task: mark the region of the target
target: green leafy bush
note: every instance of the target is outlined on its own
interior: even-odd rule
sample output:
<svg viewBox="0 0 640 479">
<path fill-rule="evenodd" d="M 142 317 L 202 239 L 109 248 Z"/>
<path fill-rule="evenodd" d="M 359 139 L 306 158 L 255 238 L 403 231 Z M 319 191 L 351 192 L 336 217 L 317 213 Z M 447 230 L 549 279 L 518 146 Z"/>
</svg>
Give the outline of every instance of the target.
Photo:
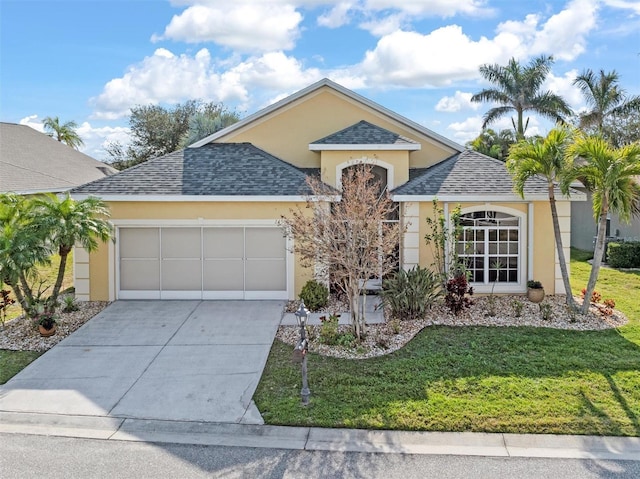
<svg viewBox="0 0 640 479">
<path fill-rule="evenodd" d="M 302 289 L 300 295 L 301 300 L 304 301 L 305 305 L 309 310 L 316 311 L 324 307 L 328 304 L 329 292 L 326 286 L 314 280 L 309 280 Z"/>
<path fill-rule="evenodd" d="M 411 320 L 424 317 L 427 309 L 441 297 L 440 282 L 438 275 L 429 269 L 417 266 L 407 271 L 401 270 L 384 280 L 381 295 L 382 304 L 389 309 L 390 315 L 394 318 Z"/>
<path fill-rule="evenodd" d="M 339 321 L 340 315 L 332 314 L 328 316 L 322 316 L 319 318 L 321 322 L 319 341 L 322 343 L 329 345 L 334 345 L 338 343 L 339 335 L 338 331 Z"/>
<path fill-rule="evenodd" d="M 640 268 L 640 242 L 634 242 L 614 243 L 612 242 L 608 244 L 607 257 L 608 264 L 612 267 L 617 268 Z"/>
</svg>

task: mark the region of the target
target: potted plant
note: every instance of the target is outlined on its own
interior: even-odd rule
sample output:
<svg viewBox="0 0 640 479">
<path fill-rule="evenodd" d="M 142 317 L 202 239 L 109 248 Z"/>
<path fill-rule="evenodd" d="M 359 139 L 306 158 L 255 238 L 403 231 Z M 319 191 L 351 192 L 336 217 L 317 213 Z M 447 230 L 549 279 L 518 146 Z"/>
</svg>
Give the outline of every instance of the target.
<svg viewBox="0 0 640 479">
<path fill-rule="evenodd" d="M 44 312 L 38 316 L 37 321 L 39 331 L 42 337 L 47 337 L 52 336 L 56 331 L 56 321 L 53 313 L 48 312 Z"/>
<path fill-rule="evenodd" d="M 534 303 L 541 303 L 545 296 L 545 293 L 541 282 L 534 280 L 529 280 L 527 283 L 527 296 L 528 300 Z"/>
</svg>

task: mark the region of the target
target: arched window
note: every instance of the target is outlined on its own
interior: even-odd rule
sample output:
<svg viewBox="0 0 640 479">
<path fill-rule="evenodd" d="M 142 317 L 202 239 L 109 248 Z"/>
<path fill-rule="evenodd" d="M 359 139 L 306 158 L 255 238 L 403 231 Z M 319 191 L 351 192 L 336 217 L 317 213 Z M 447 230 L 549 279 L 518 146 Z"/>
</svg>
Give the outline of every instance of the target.
<svg viewBox="0 0 640 479">
<path fill-rule="evenodd" d="M 460 259 L 465 265 L 470 273 L 470 282 L 479 285 L 501 284 L 508 285 L 517 285 L 522 283 L 523 279 L 524 256 L 523 251 L 524 240 L 523 235 L 523 219 L 518 215 L 505 212 L 490 210 L 482 210 L 466 213 L 461 216 L 461 225 L 463 229 L 458 238 L 456 248 Z"/>
</svg>

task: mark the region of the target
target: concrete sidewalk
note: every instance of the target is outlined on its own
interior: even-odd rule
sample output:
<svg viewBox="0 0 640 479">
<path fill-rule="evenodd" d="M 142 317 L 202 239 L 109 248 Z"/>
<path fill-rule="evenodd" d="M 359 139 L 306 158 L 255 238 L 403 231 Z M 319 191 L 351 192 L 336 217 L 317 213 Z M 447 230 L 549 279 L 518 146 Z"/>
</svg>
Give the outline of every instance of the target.
<svg viewBox="0 0 640 479">
<path fill-rule="evenodd" d="M 504 457 L 562 458 L 640 461 L 640 437 L 619 437 L 505 434 L 499 433 L 466 433 L 387 431 L 253 425 L 188 421 L 166 421 L 102 417 L 0 412 L 0 433 L 14 433 L 123 441 L 287 449 L 317 451 L 411 454 L 464 455 Z"/>
</svg>

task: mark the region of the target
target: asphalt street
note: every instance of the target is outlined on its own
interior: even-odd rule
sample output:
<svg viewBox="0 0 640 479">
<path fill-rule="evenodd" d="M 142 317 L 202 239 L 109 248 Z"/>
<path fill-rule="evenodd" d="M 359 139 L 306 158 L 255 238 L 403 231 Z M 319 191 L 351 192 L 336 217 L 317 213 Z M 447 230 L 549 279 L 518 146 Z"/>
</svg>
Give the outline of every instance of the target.
<svg viewBox="0 0 640 479">
<path fill-rule="evenodd" d="M 589 479 L 593 478 L 636 479 L 640 477 L 640 461 L 629 461 L 460 456 L 355 453 L 287 450 L 259 448 L 158 444 L 11 434 L 0 434 L 0 475 L 3 479 L 44 478 L 200 478 L 349 478 L 422 479 L 427 478 L 450 479 L 455 478 L 530 479 Z"/>
</svg>

